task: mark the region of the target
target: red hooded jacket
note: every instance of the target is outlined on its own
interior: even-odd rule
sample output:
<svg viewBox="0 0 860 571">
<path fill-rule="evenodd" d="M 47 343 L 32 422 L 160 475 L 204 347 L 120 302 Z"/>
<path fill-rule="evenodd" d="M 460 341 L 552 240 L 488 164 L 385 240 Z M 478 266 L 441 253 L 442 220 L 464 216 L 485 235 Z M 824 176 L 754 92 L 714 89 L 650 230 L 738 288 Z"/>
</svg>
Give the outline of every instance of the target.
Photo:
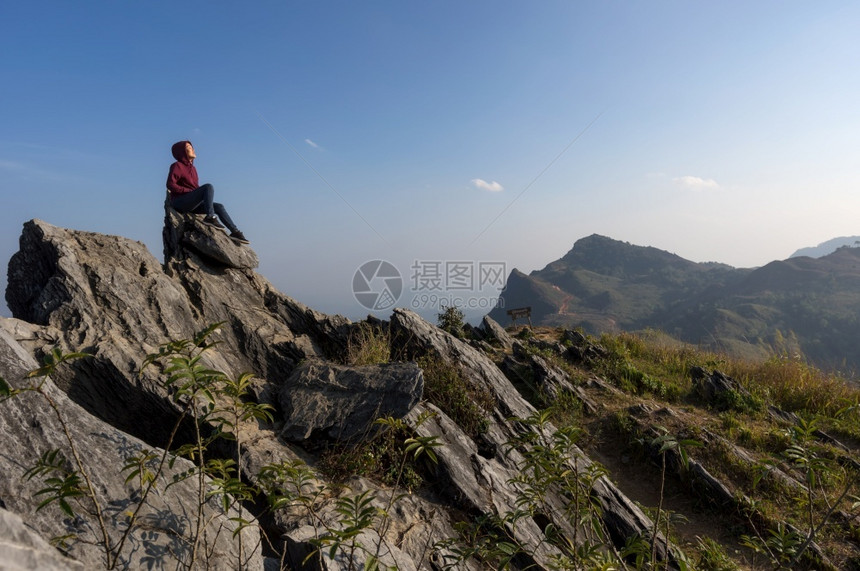
<svg viewBox="0 0 860 571">
<path fill-rule="evenodd" d="M 186 145 L 191 141 L 181 141 L 172 145 L 172 154 L 176 161 L 170 167 L 166 185 L 172 198 L 192 191 L 199 187 L 197 170 L 193 165 L 192 160 L 187 157 Z"/>
</svg>

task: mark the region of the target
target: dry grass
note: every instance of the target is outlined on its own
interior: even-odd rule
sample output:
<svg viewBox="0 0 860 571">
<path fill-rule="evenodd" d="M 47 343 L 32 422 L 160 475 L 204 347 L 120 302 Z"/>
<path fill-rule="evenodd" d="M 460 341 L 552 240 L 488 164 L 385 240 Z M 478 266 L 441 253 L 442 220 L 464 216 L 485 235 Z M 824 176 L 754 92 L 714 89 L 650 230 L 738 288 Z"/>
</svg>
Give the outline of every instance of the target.
<svg viewBox="0 0 860 571">
<path fill-rule="evenodd" d="M 783 409 L 796 412 L 833 417 L 843 408 L 860 402 L 860 390 L 839 375 L 826 373 L 807 364 L 799 358 L 774 357 L 762 363 L 755 363 L 740 361 L 728 361 L 725 372 L 740 381 L 750 390 L 758 393 L 767 401 Z"/>
<path fill-rule="evenodd" d="M 699 498 L 680 495 L 669 508 L 680 511 L 692 521 L 686 527 L 695 530 L 684 534 L 684 544 L 702 568 L 766 568 L 766 558 L 756 556 L 738 542 L 740 534 L 751 534 L 754 525 L 764 536 L 780 522 L 789 522 L 806 534 L 811 520 L 816 524 L 824 520 L 830 506 L 838 504 L 841 510 L 856 516 L 856 509 L 840 495 L 848 487 L 848 495 L 858 495 L 857 471 L 836 461 L 843 456 L 855 458 L 860 445 L 860 407 L 845 411 L 860 402 L 860 388 L 839 374 L 827 373 L 807 364 L 802 358 L 775 357 L 754 362 L 703 350 L 646 332 L 642 334 L 607 334 L 589 340 L 607 350 L 607 357 L 575 365 L 586 375 L 600 375 L 624 390 L 624 396 L 612 401 L 597 389 L 586 389 L 602 408 L 597 418 L 586 419 L 574 404 L 558 401 L 553 419 L 559 426 L 567 423 L 585 425 L 592 436 L 583 446 L 609 469 L 612 477 L 629 496 L 650 505 L 657 482 L 637 454 L 634 444 L 642 436 L 629 406 L 634 403 L 646 404 L 655 412 L 646 422 L 666 426 L 671 434 L 709 442 L 692 455 L 711 473 L 731 489 L 756 501 L 752 519 L 748 519 L 737 508 L 727 512 L 705 503 L 689 507 Z M 758 403 L 769 404 L 817 421 L 819 426 L 848 446 L 851 452 L 845 452 L 825 442 L 811 441 L 803 444 L 824 462 L 816 475 L 817 483 L 810 516 L 807 496 L 778 478 L 761 477 L 764 464 L 772 463 L 802 483 L 806 477 L 802 466 L 792 463 L 785 452 L 793 442 L 785 425 L 772 419 L 761 406 L 738 406 L 722 412 L 694 395 L 689 370 L 694 366 L 720 371 L 744 385 Z M 815 539 L 838 568 L 860 568 L 860 553 L 853 541 L 860 538 L 860 525 L 841 522 L 836 517 Z M 725 550 L 691 540 L 689 533 L 718 538 Z M 536 331 L 536 338 L 555 341 L 563 339 L 563 330 L 556 329 L 554 337 L 546 331 Z M 681 478 L 678 483 L 678 493 L 690 487 Z M 731 443 L 747 454 L 736 454 Z M 707 433 L 723 437 L 726 441 L 709 437 Z"/>
<path fill-rule="evenodd" d="M 686 345 L 665 342 L 657 338 L 628 333 L 614 335 L 604 334 L 599 341 L 614 354 L 622 357 L 644 373 L 658 377 L 664 382 L 677 386 L 682 393 L 690 390 L 689 369 L 693 366 L 699 366 L 709 369 L 717 369 L 739 381 L 745 388 L 768 403 L 785 410 L 812 415 L 834 417 L 845 407 L 860 404 L 860 388 L 838 374 L 825 372 L 808 364 L 800 357 L 774 357 L 762 362 L 749 361 L 700 350 Z"/>
<path fill-rule="evenodd" d="M 457 367 L 427 355 L 416 361 L 424 374 L 424 398 L 442 410 L 468 434 L 475 436 L 485 431 L 488 425 L 488 416 L 495 406 L 495 400 L 489 391 L 474 386 L 465 380 Z"/>
<path fill-rule="evenodd" d="M 381 327 L 362 321 L 350 334 L 347 349 L 347 364 L 356 366 L 388 363 L 391 359 L 391 346 L 389 333 Z"/>
</svg>

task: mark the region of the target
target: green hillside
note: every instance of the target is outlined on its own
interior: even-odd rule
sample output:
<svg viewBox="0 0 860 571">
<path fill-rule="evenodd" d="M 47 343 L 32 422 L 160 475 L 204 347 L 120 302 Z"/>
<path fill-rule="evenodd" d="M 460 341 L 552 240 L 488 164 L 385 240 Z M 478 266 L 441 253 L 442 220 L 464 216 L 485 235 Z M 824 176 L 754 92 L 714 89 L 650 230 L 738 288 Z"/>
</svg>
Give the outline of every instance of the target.
<svg viewBox="0 0 860 571">
<path fill-rule="evenodd" d="M 744 358 L 761 359 L 775 353 L 800 353 L 820 367 L 852 374 L 860 367 L 860 349 L 855 341 L 860 334 L 860 249 L 846 247 L 819 259 L 804 257 L 772 262 L 758 269 L 740 269 L 717 263 L 696 263 L 652 247 L 642 247 L 596 235 L 579 240 L 565 256 L 528 276 L 515 270 L 501 297 L 502 304 L 489 315 L 501 323 L 510 323 L 502 308 L 532 306 L 532 323 L 545 325 L 579 327 L 590 333 L 660 329 L 680 340 L 711 350 L 725 351 Z"/>
</svg>

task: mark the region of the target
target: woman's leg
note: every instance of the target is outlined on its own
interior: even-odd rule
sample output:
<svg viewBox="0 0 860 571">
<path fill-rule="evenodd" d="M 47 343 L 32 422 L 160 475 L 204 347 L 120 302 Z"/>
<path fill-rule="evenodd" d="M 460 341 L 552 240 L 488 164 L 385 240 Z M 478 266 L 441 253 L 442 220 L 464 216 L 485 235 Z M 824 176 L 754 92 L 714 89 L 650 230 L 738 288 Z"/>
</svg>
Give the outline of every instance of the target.
<svg viewBox="0 0 860 571">
<path fill-rule="evenodd" d="M 214 187 L 208 183 L 199 187 L 193 191 L 179 196 L 171 200 L 171 206 L 179 212 L 183 212 L 202 213 L 208 216 L 213 216 L 217 215 L 228 229 L 232 232 L 237 232 L 238 230 L 222 203 L 214 203 Z"/>
<path fill-rule="evenodd" d="M 228 229 L 232 232 L 237 232 L 238 229 L 230 217 L 222 203 L 214 203 L 213 206 L 214 210 Z"/>
<path fill-rule="evenodd" d="M 177 196 L 171 199 L 171 206 L 176 210 L 180 212 L 193 213 L 200 213 L 215 217 L 214 205 L 213 203 L 214 195 L 214 187 L 210 184 L 205 184 L 190 192 Z"/>
</svg>

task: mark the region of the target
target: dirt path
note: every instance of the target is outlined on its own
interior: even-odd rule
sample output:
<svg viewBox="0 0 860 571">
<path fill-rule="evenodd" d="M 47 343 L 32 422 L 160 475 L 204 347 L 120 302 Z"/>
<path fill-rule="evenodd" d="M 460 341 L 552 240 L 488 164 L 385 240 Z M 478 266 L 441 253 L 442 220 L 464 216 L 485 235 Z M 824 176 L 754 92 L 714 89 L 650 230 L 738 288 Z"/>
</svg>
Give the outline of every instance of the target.
<svg viewBox="0 0 860 571">
<path fill-rule="evenodd" d="M 564 297 L 557 313 L 560 315 L 567 315 L 570 301 L 574 297 L 569 294 L 565 294 L 565 297 Z M 551 287 L 561 293 L 565 293 L 557 286 L 554 285 Z"/>
<path fill-rule="evenodd" d="M 639 504 L 653 510 L 659 504 L 661 473 L 659 466 L 638 456 L 636 450 L 619 435 L 613 433 L 605 427 L 606 419 L 629 406 L 629 402 L 613 403 L 588 425 L 592 438 L 584 447 L 586 454 L 606 468 L 610 478 L 624 494 Z M 673 533 L 679 546 L 687 553 L 692 553 L 698 543 L 698 538 L 711 538 L 723 546 L 727 553 L 741 569 L 755 571 L 771 567 L 750 565 L 751 553 L 738 542 L 737 526 L 739 522 L 702 503 L 674 477 L 667 477 L 664 488 L 663 509 L 683 517 L 681 522 L 673 523 Z M 610 404 L 604 399 L 603 404 Z"/>
</svg>

